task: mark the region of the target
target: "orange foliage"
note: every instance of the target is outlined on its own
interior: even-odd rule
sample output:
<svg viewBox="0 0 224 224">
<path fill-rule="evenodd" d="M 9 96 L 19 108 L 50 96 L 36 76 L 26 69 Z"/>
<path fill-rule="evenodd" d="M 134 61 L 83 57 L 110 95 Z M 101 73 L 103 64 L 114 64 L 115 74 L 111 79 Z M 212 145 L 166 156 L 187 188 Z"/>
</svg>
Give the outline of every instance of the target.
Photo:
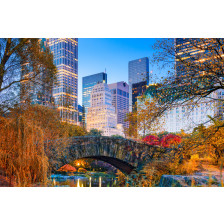
<svg viewBox="0 0 224 224">
<path fill-rule="evenodd" d="M 63 166 L 56 171 L 60 172 L 76 172 L 77 171 L 76 168 L 68 164 L 67 164 Z"/>
</svg>

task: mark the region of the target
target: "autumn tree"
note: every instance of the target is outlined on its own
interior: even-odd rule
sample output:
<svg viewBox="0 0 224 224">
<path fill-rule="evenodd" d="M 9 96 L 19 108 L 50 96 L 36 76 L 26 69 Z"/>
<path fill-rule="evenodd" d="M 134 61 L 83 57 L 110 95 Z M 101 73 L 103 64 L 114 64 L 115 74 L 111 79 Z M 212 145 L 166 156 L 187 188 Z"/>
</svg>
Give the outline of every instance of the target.
<svg viewBox="0 0 224 224">
<path fill-rule="evenodd" d="M 172 134 L 169 134 L 165 135 L 161 138 L 160 143 L 161 146 L 164 147 L 178 147 L 178 146 L 181 142 L 181 137 L 177 135 Z"/>
<path fill-rule="evenodd" d="M 145 136 L 152 133 L 159 132 L 163 131 L 164 120 L 163 117 L 159 116 L 157 116 L 161 109 L 160 105 L 157 100 L 157 99 L 150 96 L 150 95 L 145 94 L 139 98 L 137 105 L 137 124 L 138 134 L 141 136 Z"/>
<path fill-rule="evenodd" d="M 211 119 L 213 120 L 213 124 L 208 127 L 201 125 L 194 129 L 194 130 L 190 136 L 183 143 L 183 144 L 182 148 L 186 151 L 190 150 L 192 154 L 197 154 L 201 156 L 202 157 L 208 157 L 206 156 L 213 158 L 216 163 L 220 162 L 220 160 L 222 160 L 224 156 L 224 131 L 222 127 L 224 122 L 216 119 Z"/>
<path fill-rule="evenodd" d="M 129 112 L 126 116 L 125 121 L 128 122 L 129 126 L 128 124 L 128 128 L 125 129 L 125 135 L 131 138 L 137 138 L 137 112 L 135 111 L 131 112 Z"/>
<path fill-rule="evenodd" d="M 41 97 L 51 92 L 52 88 L 56 84 L 56 68 L 53 62 L 53 56 L 48 48 L 40 39 L 34 38 L 0 38 L 0 117 L 1 121 L 0 126 L 1 137 L 0 140 L 0 168 L 2 168 L 7 176 L 12 177 L 17 186 L 27 186 L 36 182 L 44 182 L 47 177 L 47 173 L 49 166 L 49 162 L 45 145 L 48 140 L 53 139 L 59 136 L 60 124 L 58 117 L 55 112 L 49 111 L 47 108 L 33 107 L 29 105 L 32 100 L 32 95 L 36 94 Z"/>
<path fill-rule="evenodd" d="M 68 155 L 67 147 L 69 143 L 69 137 L 85 135 L 85 131 L 83 128 L 70 124 L 62 122 L 60 117 L 59 110 L 39 105 L 31 105 L 27 103 L 11 109 L 7 116 L 0 116 L 0 168 L 4 171 L 5 175 L 12 179 L 15 183 L 16 186 L 29 186 L 40 181 L 42 183 L 47 181 L 48 172 L 49 173 L 57 169 L 62 165 L 61 161 Z"/>
<path fill-rule="evenodd" d="M 158 145 L 156 146 L 160 145 L 160 140 L 157 136 L 151 135 L 146 136 L 144 139 L 143 137 L 143 142 L 145 142 L 150 145 Z"/>
<path fill-rule="evenodd" d="M 95 129 L 91 129 L 87 134 L 87 135 L 92 136 L 102 136 L 102 132 L 103 133 L 101 130 Z"/>
<path fill-rule="evenodd" d="M 126 119 L 129 123 L 129 127 L 127 130 L 127 135 L 131 137 L 137 138 L 141 138 L 153 133 L 158 132 L 163 130 L 163 127 L 164 119 L 156 115 L 158 114 L 160 110 L 160 106 L 157 102 L 157 99 L 152 97 L 145 92 L 146 93 L 141 96 L 139 96 L 137 101 L 136 104 L 136 110 L 128 114 Z M 155 86 L 151 86 L 147 89 L 155 88 Z"/>
<path fill-rule="evenodd" d="M 36 38 L 0 38 L 0 112 L 3 113 L 7 111 L 15 105 L 20 103 L 20 100 L 24 102 L 30 99 L 30 95 L 35 92 L 37 94 L 48 92 L 52 87 L 53 83 L 56 83 L 56 68 L 53 62 L 53 56 L 47 46 L 45 46 L 41 40 Z"/>
<path fill-rule="evenodd" d="M 44 142 L 45 138 L 44 128 L 38 125 L 35 121 L 30 119 L 22 113 L 17 113 L 11 112 L 9 117 L 0 117 L 0 167 L 5 173 L 6 177 L 10 178 L 15 186 L 30 186 L 35 183 L 40 182 L 46 182 L 47 178 L 48 167 L 49 167 L 48 159 L 45 152 L 44 146 Z"/>
<path fill-rule="evenodd" d="M 182 105 L 190 106 L 193 105 L 197 105 L 202 99 L 210 100 L 210 102 L 218 102 L 214 106 L 218 108 L 218 110 L 215 116 L 222 116 L 223 112 L 222 108 L 223 102 L 223 98 L 218 96 L 218 92 L 224 89 L 223 81 L 224 75 L 223 67 L 224 63 L 224 39 L 220 38 L 178 38 L 176 39 L 167 39 L 159 40 L 154 46 L 155 51 L 154 58 L 154 62 L 158 62 L 162 67 L 167 69 L 167 74 L 162 79 L 160 83 L 161 87 L 157 93 L 157 97 L 162 108 L 156 116 L 156 117 L 160 116 L 172 108 Z"/>
<path fill-rule="evenodd" d="M 64 122 L 61 123 L 62 135 L 64 136 L 66 135 L 68 137 L 79 136 L 83 136 L 87 135 L 87 133 L 86 129 L 80 126 Z"/>
</svg>

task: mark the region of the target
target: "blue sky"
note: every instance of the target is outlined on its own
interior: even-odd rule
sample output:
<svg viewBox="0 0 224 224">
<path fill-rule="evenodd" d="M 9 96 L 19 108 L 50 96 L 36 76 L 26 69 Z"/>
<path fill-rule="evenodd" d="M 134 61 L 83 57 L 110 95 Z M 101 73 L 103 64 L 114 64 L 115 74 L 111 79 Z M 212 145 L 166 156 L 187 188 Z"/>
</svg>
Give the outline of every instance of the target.
<svg viewBox="0 0 224 224">
<path fill-rule="evenodd" d="M 124 81 L 128 82 L 128 61 L 144 57 L 149 57 L 149 60 L 153 55 L 153 50 L 152 45 L 159 39 L 153 38 L 79 38 L 78 41 L 78 77 L 78 101 L 80 105 L 82 102 L 82 77 L 105 71 L 106 70 L 108 79 L 108 83 L 112 83 L 120 81 Z M 156 76 L 160 76 L 161 71 L 155 66 L 150 65 L 149 68 Z"/>
</svg>

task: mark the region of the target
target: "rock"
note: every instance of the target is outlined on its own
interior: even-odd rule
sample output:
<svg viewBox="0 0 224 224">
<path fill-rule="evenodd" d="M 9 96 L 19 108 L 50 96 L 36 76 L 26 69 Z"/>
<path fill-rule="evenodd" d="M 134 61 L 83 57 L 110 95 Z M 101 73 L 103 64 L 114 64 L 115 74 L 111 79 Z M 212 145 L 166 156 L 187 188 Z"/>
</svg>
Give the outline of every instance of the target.
<svg viewBox="0 0 224 224">
<path fill-rule="evenodd" d="M 162 175 L 161 179 L 160 180 L 159 187 L 183 187 L 202 186 L 217 186 L 220 184 L 215 176 L 204 176 L 200 174 L 201 175 L 191 175 L 187 176 L 177 175 Z"/>
</svg>

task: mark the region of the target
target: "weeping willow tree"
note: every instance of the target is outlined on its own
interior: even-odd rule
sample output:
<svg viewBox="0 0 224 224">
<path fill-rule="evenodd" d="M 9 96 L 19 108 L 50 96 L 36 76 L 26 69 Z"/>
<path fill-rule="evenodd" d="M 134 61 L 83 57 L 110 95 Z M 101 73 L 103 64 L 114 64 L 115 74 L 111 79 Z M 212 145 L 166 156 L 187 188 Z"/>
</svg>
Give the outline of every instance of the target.
<svg viewBox="0 0 224 224">
<path fill-rule="evenodd" d="M 63 159 L 67 157 L 68 153 L 67 147 L 69 143 L 69 137 L 74 136 L 85 135 L 85 130 L 73 125 L 62 122 L 58 110 L 39 105 L 23 104 L 11 110 L 8 116 L 0 116 L 0 170 L 2 170 L 5 176 L 11 181 L 14 186 L 30 186 L 37 183 L 46 183 L 49 174 L 63 165 Z"/>
<path fill-rule="evenodd" d="M 32 121 L 28 119 L 23 115 L 20 115 L 13 118 L 0 118 L 0 134 L 1 138 L 0 143 L 0 167 L 4 170 L 6 177 L 10 178 L 10 184 L 12 181 L 14 186 L 29 186 L 37 182 L 45 182 L 47 179 L 48 163 L 48 159 L 45 153 L 44 148 L 44 134 L 43 129 L 39 126 L 35 125 Z"/>
</svg>

